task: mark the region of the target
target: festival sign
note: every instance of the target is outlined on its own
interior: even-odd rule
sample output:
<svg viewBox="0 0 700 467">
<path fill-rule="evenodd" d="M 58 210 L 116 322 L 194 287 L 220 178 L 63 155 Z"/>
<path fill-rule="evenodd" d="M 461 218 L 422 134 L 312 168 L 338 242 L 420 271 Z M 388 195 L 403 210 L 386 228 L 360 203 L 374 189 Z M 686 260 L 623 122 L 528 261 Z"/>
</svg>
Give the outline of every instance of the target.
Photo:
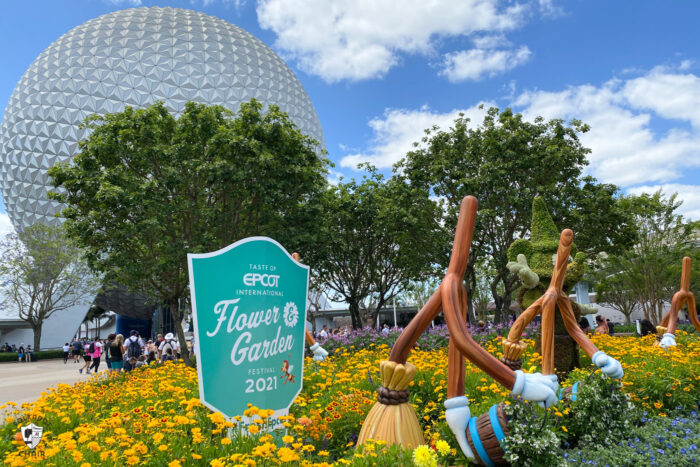
<svg viewBox="0 0 700 467">
<path fill-rule="evenodd" d="M 200 396 L 204 405 L 229 417 L 243 414 L 249 403 L 262 409 L 272 409 L 279 415 L 287 413 L 289 407 L 302 388 L 304 346 L 309 267 L 299 263 L 275 240 L 265 237 L 249 237 L 215 252 L 203 254 L 188 254 L 188 259 Z"/>
</svg>

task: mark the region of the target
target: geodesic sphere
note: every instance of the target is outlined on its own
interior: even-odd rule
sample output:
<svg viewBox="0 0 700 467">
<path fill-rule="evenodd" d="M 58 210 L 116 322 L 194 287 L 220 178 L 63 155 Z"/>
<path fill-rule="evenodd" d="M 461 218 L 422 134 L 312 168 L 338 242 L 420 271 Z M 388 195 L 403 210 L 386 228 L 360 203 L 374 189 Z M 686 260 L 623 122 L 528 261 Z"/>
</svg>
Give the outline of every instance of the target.
<svg viewBox="0 0 700 467">
<path fill-rule="evenodd" d="M 15 228 L 20 229 L 37 222 L 59 222 L 53 215 L 61 210 L 60 204 L 48 199 L 47 192 L 52 188 L 46 171 L 57 162 L 69 160 L 77 153 L 79 141 L 88 135 L 77 127 L 89 114 L 119 112 L 126 106 L 145 107 L 161 99 L 171 111 L 179 115 L 187 101 L 221 105 L 236 112 L 240 104 L 255 98 L 264 105 L 275 104 L 288 114 L 302 132 L 324 144 L 320 123 L 310 99 L 293 73 L 273 51 L 249 33 L 223 20 L 191 10 L 146 7 L 116 11 L 93 19 L 73 29 L 51 44 L 30 66 L 21 78 L 9 100 L 0 129 L 0 184 L 7 211 Z"/>
</svg>

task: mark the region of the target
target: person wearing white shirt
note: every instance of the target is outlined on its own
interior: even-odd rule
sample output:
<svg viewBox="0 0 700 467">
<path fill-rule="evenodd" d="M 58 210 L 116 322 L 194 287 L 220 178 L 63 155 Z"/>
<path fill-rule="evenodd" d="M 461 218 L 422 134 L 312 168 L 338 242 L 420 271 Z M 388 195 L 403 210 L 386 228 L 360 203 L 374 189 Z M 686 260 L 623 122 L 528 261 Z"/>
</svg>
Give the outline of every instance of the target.
<svg viewBox="0 0 700 467">
<path fill-rule="evenodd" d="M 165 336 L 158 349 L 161 360 L 165 354 L 168 348 L 172 349 L 172 354 L 174 355 L 179 353 L 180 349 L 179 344 L 175 337 L 172 333 L 167 333 Z"/>
<path fill-rule="evenodd" d="M 71 347 L 70 346 L 68 343 L 65 343 L 64 347 L 63 345 L 64 359 L 64 364 L 67 364 L 68 359 Z"/>
</svg>

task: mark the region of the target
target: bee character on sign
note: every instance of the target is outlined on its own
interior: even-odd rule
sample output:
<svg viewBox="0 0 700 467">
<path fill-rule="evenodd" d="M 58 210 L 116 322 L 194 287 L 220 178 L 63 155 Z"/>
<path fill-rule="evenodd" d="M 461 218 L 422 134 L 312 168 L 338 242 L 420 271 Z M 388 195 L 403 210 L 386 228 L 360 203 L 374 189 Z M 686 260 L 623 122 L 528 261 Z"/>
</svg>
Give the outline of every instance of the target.
<svg viewBox="0 0 700 467">
<path fill-rule="evenodd" d="M 281 369 L 282 373 L 283 374 L 279 377 L 285 379 L 284 383 L 285 385 L 288 381 L 289 382 L 293 383 L 295 376 L 290 372 L 292 371 L 294 367 L 290 365 L 288 361 L 284 359 Z"/>
</svg>

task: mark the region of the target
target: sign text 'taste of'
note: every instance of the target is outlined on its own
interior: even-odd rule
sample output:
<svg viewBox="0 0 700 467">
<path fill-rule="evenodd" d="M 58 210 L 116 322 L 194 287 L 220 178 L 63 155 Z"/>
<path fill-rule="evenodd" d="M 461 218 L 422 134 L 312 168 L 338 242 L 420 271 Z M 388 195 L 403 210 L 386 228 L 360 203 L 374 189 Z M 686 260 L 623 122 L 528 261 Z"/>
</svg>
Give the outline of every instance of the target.
<svg viewBox="0 0 700 467">
<path fill-rule="evenodd" d="M 274 410 L 281 414 L 289 407 L 302 388 L 304 343 L 309 268 L 295 261 L 279 243 L 267 237 L 251 237 L 239 241 L 221 250 L 205 254 L 189 254 L 188 258 L 200 395 L 203 404 L 229 417 L 243 414 L 249 403 L 261 408 Z"/>
</svg>

